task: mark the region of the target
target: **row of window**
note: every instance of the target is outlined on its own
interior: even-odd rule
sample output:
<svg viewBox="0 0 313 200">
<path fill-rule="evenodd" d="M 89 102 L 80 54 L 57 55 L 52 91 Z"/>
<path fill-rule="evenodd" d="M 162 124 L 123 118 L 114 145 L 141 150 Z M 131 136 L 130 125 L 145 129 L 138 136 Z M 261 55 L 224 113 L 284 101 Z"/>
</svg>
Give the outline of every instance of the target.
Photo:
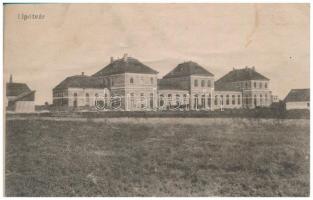
<svg viewBox="0 0 313 200">
<path fill-rule="evenodd" d="M 226 95 L 225 98 L 226 96 L 225 100 L 226 105 L 230 105 L 231 102 L 231 105 L 236 105 L 236 95 Z M 216 95 L 214 100 L 214 104 L 217 105 L 218 105 L 218 101 L 219 99 L 219 104 L 222 105 L 224 105 L 224 96 L 222 95 Z M 240 105 L 241 103 L 241 95 L 237 95 L 237 104 Z"/>
<path fill-rule="evenodd" d="M 133 77 L 130 77 L 129 82 L 130 84 L 134 84 L 135 82 Z M 150 77 L 150 84 L 153 85 L 154 83 L 154 78 L 152 77 Z M 144 77 L 140 77 L 142 78 L 140 80 L 142 84 L 144 81 Z"/>
<path fill-rule="evenodd" d="M 268 83 L 266 82 L 262 83 L 264 82 L 253 82 L 253 88 L 257 89 L 255 88 L 263 89 L 263 88 L 267 89 L 268 87 Z M 249 81 L 245 82 L 241 82 L 233 83 L 236 85 L 241 88 L 250 88 L 251 86 L 251 82 L 247 82 Z"/>
<path fill-rule="evenodd" d="M 203 80 L 202 79 L 200 83 L 201 87 L 207 87 L 205 86 L 210 87 L 212 86 L 211 81 L 212 80 L 206 80 L 208 81 Z M 194 87 L 198 87 L 199 86 L 199 82 L 198 79 L 195 79 L 194 82 Z"/>
</svg>

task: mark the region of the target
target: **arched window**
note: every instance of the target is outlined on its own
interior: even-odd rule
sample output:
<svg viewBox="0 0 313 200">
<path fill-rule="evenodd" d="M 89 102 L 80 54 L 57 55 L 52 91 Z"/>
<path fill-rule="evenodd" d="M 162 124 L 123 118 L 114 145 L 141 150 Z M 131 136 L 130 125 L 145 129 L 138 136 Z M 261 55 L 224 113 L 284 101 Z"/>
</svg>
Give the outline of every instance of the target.
<svg viewBox="0 0 313 200">
<path fill-rule="evenodd" d="M 89 106 L 89 102 L 90 104 L 89 99 L 89 93 L 86 93 L 85 97 L 86 95 L 86 106 Z"/>
<path fill-rule="evenodd" d="M 224 105 L 224 102 L 223 95 L 220 95 L 220 104 L 223 105 Z"/>
<path fill-rule="evenodd" d="M 172 100 L 172 94 L 168 94 L 168 98 L 167 101 L 169 106 L 171 106 Z"/>
<path fill-rule="evenodd" d="M 211 94 L 209 94 L 208 99 L 208 107 L 211 107 Z"/>
<path fill-rule="evenodd" d="M 194 95 L 194 108 L 197 109 L 198 109 L 198 95 Z"/>
<path fill-rule="evenodd" d="M 235 95 L 232 95 L 232 105 L 235 105 Z"/>
<path fill-rule="evenodd" d="M 198 79 L 194 80 L 194 86 L 197 87 L 198 87 L 198 80 L 196 80 Z"/>
<path fill-rule="evenodd" d="M 162 93 L 160 96 L 160 100 L 159 105 L 162 107 L 164 104 L 164 95 Z"/>
<path fill-rule="evenodd" d="M 211 87 L 211 80 L 208 80 L 207 82 L 207 86 L 210 87 Z"/>
<path fill-rule="evenodd" d="M 217 105 L 218 105 L 218 96 L 216 95 L 214 100 L 214 104 Z"/>
<path fill-rule="evenodd" d="M 229 105 L 229 95 L 226 95 L 226 105 Z"/>
<path fill-rule="evenodd" d="M 73 106 L 76 107 L 77 107 L 77 93 L 74 93 L 74 97 Z"/>
<path fill-rule="evenodd" d="M 134 80 L 132 76 L 130 79 L 130 84 L 133 84 L 134 82 Z"/>
<path fill-rule="evenodd" d="M 201 87 L 205 87 L 205 81 L 203 80 L 201 80 Z"/>
<path fill-rule="evenodd" d="M 150 93 L 150 99 L 149 100 L 150 104 L 150 108 L 153 108 L 154 106 L 153 93 Z"/>
<path fill-rule="evenodd" d="M 144 97 L 144 93 L 142 93 L 140 94 L 141 108 L 144 108 L 145 106 L 145 101 L 144 103 L 145 98 Z"/>
<path fill-rule="evenodd" d="M 201 108 L 205 108 L 205 95 L 202 95 L 201 98 Z"/>
</svg>

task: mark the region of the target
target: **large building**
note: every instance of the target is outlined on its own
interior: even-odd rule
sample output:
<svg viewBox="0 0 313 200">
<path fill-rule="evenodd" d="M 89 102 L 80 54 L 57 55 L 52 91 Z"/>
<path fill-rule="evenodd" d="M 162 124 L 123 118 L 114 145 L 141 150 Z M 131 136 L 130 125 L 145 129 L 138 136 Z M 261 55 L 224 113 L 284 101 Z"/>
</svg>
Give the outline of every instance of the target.
<svg viewBox="0 0 313 200">
<path fill-rule="evenodd" d="M 253 68 L 234 69 L 215 82 L 215 76 L 205 68 L 194 62 L 190 61 L 179 64 L 161 79 L 157 79 L 158 72 L 134 58 L 128 57 L 126 53 L 121 59 L 111 59 L 110 63 L 105 67 L 91 76 L 80 75 L 68 77 L 53 89 L 53 103 L 56 107 L 71 108 L 77 108 L 121 110 L 133 111 L 140 110 L 206 110 L 269 107 L 272 101 L 271 92 L 269 88 L 269 79 L 259 73 Z"/>
<path fill-rule="evenodd" d="M 25 83 L 19 83 L 13 82 L 13 79 L 11 74 L 10 78 L 10 82 L 6 83 L 6 96 L 7 98 L 5 104 L 7 108 L 8 111 L 11 111 L 20 113 L 24 113 L 35 112 L 35 106 L 34 102 L 35 98 L 35 91 L 30 89 Z"/>
</svg>

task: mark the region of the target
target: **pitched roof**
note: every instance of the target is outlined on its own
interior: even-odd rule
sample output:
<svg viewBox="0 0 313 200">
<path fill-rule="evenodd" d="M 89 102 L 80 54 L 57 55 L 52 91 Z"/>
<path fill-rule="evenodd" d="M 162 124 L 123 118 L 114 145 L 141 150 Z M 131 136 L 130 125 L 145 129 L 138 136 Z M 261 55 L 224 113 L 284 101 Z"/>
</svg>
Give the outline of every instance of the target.
<svg viewBox="0 0 313 200">
<path fill-rule="evenodd" d="M 159 79 L 158 82 L 158 90 L 189 90 L 189 88 L 187 85 L 180 83 L 182 82 L 173 81 L 166 79 Z"/>
<path fill-rule="evenodd" d="M 269 80 L 268 78 L 257 72 L 256 72 L 254 68 L 245 68 L 241 69 L 235 69 L 231 71 L 222 77 L 218 80 L 215 82 L 218 84 L 222 82 L 235 82 L 239 81 L 256 80 Z"/>
<path fill-rule="evenodd" d="M 220 82 L 221 83 L 217 83 L 215 82 L 214 86 L 214 90 L 217 91 L 241 91 L 240 88 L 236 87 L 234 87 L 228 84 L 224 84 Z"/>
<path fill-rule="evenodd" d="M 10 82 L 6 84 L 6 96 L 17 96 L 21 94 L 26 92 L 30 92 L 31 91 L 29 87 L 24 83 L 18 83 Z"/>
<path fill-rule="evenodd" d="M 128 73 L 132 73 L 151 74 L 157 74 L 158 72 L 147 66 L 142 63 L 136 59 L 131 57 L 128 57 L 124 59 L 119 59 L 112 62 L 108 65 L 93 75 L 94 76 L 101 76 L 117 74 Z"/>
<path fill-rule="evenodd" d="M 297 102 L 306 101 L 310 101 L 310 89 L 292 89 L 285 98 L 284 101 L 287 102 Z"/>
<path fill-rule="evenodd" d="M 185 62 L 180 64 L 176 67 L 170 72 L 163 77 L 164 78 L 169 78 L 186 76 L 195 75 L 210 76 L 214 76 L 213 74 L 208 71 L 203 67 L 196 63 L 191 61 L 187 62 Z"/>
<path fill-rule="evenodd" d="M 84 75 L 75 75 L 77 76 L 72 76 L 68 77 L 56 86 L 53 90 L 59 89 L 76 88 L 103 88 L 105 87 L 104 82 L 101 78 L 88 76 Z"/>
<path fill-rule="evenodd" d="M 22 93 L 19 95 L 10 100 L 11 103 L 13 103 L 17 101 L 34 101 L 35 96 L 33 95 L 35 95 L 35 91 L 28 91 L 30 92 L 26 92 Z"/>
</svg>

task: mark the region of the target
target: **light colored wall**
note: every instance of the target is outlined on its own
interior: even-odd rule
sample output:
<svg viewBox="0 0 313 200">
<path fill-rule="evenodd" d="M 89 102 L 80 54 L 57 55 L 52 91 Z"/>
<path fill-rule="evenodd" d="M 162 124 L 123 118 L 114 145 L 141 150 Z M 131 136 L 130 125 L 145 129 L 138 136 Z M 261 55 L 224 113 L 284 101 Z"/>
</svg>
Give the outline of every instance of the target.
<svg viewBox="0 0 313 200">
<path fill-rule="evenodd" d="M 286 105 L 286 110 L 299 109 L 310 109 L 309 105 L 309 101 L 304 101 L 306 102 L 287 102 Z"/>
<path fill-rule="evenodd" d="M 90 94 L 89 95 L 89 106 L 95 106 L 95 99 L 96 93 L 97 93 L 99 97 L 104 97 L 106 93 L 110 98 L 110 91 L 107 89 L 102 89 L 88 88 L 82 89 L 84 88 L 69 88 L 68 91 L 68 106 L 74 106 L 74 93 L 77 93 L 77 106 L 87 106 L 88 104 L 87 105 L 86 93 Z"/>
<path fill-rule="evenodd" d="M 158 101 L 157 94 L 157 75 L 155 74 L 147 74 L 129 73 L 125 73 L 125 92 L 124 97 L 125 95 L 124 104 L 124 109 L 129 110 L 150 110 L 157 109 L 157 99 Z M 133 79 L 133 83 L 130 82 L 131 78 Z M 152 105 L 150 105 L 150 100 L 152 100 Z M 133 94 L 133 97 L 130 96 Z M 151 95 L 152 93 L 152 97 L 151 99 Z M 143 94 L 143 96 L 140 95 Z"/>
<path fill-rule="evenodd" d="M 15 112 L 22 113 L 26 113 L 35 112 L 35 106 L 34 101 L 19 101 L 15 102 Z"/>
</svg>

